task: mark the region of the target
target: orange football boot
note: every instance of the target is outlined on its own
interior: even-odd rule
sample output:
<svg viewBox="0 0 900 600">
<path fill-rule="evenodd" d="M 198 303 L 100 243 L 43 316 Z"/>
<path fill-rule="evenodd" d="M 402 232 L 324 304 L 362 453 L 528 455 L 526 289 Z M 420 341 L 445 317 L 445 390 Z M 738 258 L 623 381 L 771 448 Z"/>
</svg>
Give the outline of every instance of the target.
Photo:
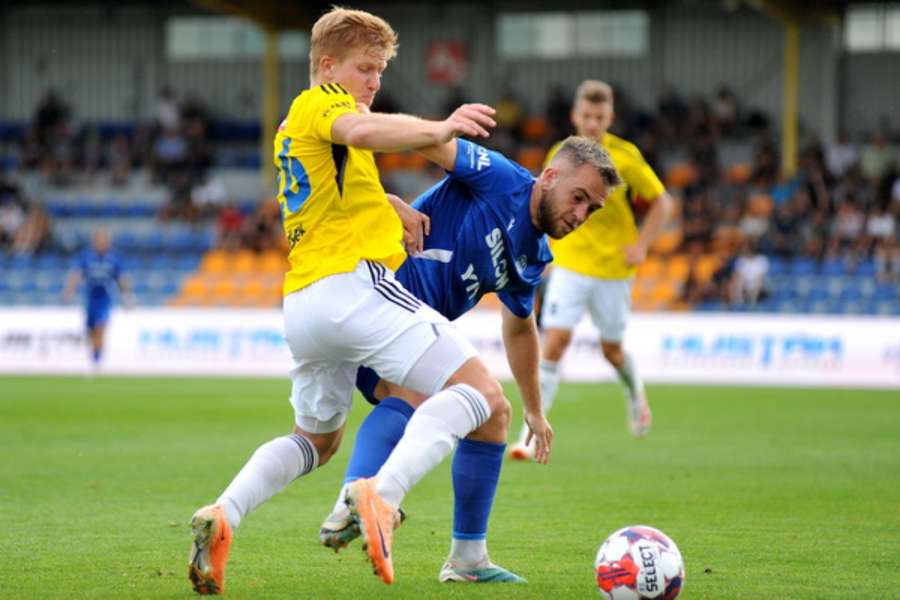
<svg viewBox="0 0 900 600">
<path fill-rule="evenodd" d="M 210 505 L 199 509 L 193 516 L 191 522 L 193 540 L 188 573 L 194 589 L 198 594 L 208 595 L 213 594 L 222 594 L 224 590 L 224 575 L 232 538 L 232 531 L 225 517 L 224 509 L 219 505 Z"/>
<path fill-rule="evenodd" d="M 365 542 L 364 547 L 375 572 L 387 585 L 395 581 L 391 554 L 393 532 L 401 520 L 398 510 L 387 503 L 375 490 L 375 478 L 355 480 L 348 489 L 346 502 L 351 513 L 357 520 Z"/>
</svg>

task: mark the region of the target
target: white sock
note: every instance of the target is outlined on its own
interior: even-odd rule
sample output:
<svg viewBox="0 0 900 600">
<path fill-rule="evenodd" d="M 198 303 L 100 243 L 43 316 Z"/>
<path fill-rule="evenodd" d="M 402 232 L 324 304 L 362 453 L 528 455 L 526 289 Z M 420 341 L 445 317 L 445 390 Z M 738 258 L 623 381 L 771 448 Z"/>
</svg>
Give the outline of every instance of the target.
<svg viewBox="0 0 900 600">
<path fill-rule="evenodd" d="M 427 473 L 453 451 L 459 439 L 465 437 L 488 420 L 491 410 L 484 396 L 477 390 L 469 385 L 457 384 L 442 391 L 425 401 L 413 414 L 400 441 L 377 474 L 377 492 L 389 503 L 398 506 L 408 491 Z"/>
<path fill-rule="evenodd" d="M 227 520 L 232 529 L 236 529 L 244 516 L 285 487 L 295 479 L 315 469 L 318 465 L 318 453 L 314 446 L 306 437 L 293 433 L 287 436 L 276 438 L 260 446 L 218 499 L 217 503 L 223 506 Z"/>
<path fill-rule="evenodd" d="M 542 404 L 545 415 L 549 414 L 549 412 L 553 404 L 558 391 L 560 379 L 559 368 L 558 362 L 542 360 L 540 364 L 540 383 Z M 524 445 L 529 431 L 527 424 L 523 424 L 519 437 L 518 444 Z"/>
<path fill-rule="evenodd" d="M 488 561 L 486 539 L 474 540 L 461 540 L 453 538 L 452 540 L 449 560 L 454 566 L 466 568 L 472 568 L 484 566 L 484 563 Z"/>
<path fill-rule="evenodd" d="M 343 510 L 347 510 L 346 501 L 345 501 L 347 489 L 350 484 L 346 483 L 342 485 L 339 493 L 333 508 L 332 513 L 336 513 Z"/>
<path fill-rule="evenodd" d="M 624 360 L 622 366 L 615 368 L 620 380 L 627 388 L 631 396 L 633 396 L 643 389 L 643 383 L 638 375 L 632 359 L 630 355 L 623 352 Z"/>
</svg>

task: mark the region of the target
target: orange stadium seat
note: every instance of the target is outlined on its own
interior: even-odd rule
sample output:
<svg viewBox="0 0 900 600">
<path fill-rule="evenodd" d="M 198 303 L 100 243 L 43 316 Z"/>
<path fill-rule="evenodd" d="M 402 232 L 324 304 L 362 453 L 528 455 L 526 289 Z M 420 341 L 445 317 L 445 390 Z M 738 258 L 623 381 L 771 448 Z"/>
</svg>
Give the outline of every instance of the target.
<svg viewBox="0 0 900 600">
<path fill-rule="evenodd" d="M 748 163 L 737 163 L 729 166 L 725 171 L 725 178 L 728 182 L 736 184 L 743 184 L 749 181 L 752 174 L 752 166 Z"/>
<path fill-rule="evenodd" d="M 651 302 L 657 303 L 661 309 L 666 306 L 671 302 L 677 299 L 680 295 L 680 290 L 678 285 L 669 279 L 665 279 L 658 282 L 653 288 L 650 295 Z"/>
<path fill-rule="evenodd" d="M 670 256 L 667 263 L 666 272 L 670 280 L 680 283 L 683 282 L 687 279 L 690 269 L 688 258 L 682 254 Z"/>
<path fill-rule="evenodd" d="M 543 163 L 546 153 L 541 147 L 527 147 L 529 148 L 524 148 L 517 153 L 515 161 L 530 171 L 534 174 L 538 174 L 542 171 Z"/>
<path fill-rule="evenodd" d="M 638 277 L 640 278 L 657 279 L 661 277 L 663 273 L 663 263 L 659 258 L 651 256 L 638 267 Z"/>
<path fill-rule="evenodd" d="M 403 157 L 401 153 L 391 152 L 389 153 L 384 153 L 378 154 L 378 164 L 380 172 L 388 172 L 394 170 L 403 169 Z"/>
<path fill-rule="evenodd" d="M 697 262 L 695 272 L 698 279 L 701 283 L 706 283 L 710 281 L 713 275 L 720 266 L 721 264 L 721 260 L 717 255 L 709 254 L 701 257 Z"/>
<path fill-rule="evenodd" d="M 249 250 L 241 250 L 234 254 L 231 264 L 231 272 L 244 274 L 257 272 L 261 270 L 261 262 L 256 254 Z"/>
<path fill-rule="evenodd" d="M 280 275 L 286 272 L 289 266 L 285 255 L 279 251 L 270 250 L 263 253 L 260 263 L 260 269 L 263 273 Z"/>
<path fill-rule="evenodd" d="M 676 250 L 680 245 L 682 241 L 682 234 L 680 229 L 669 229 L 671 230 L 664 231 L 651 246 L 651 250 L 660 254 L 668 254 Z"/>
<path fill-rule="evenodd" d="M 773 211 L 774 205 L 773 199 L 768 194 L 758 193 L 751 196 L 748 201 L 747 211 L 749 215 L 756 217 L 769 217 Z"/>
<path fill-rule="evenodd" d="M 223 273 L 230 270 L 230 254 L 223 250 L 213 250 L 204 254 L 200 267 L 200 271 L 210 273 Z"/>
<path fill-rule="evenodd" d="M 688 163 L 681 163 L 675 165 L 668 170 L 665 177 L 667 187 L 682 189 L 695 182 L 698 175 L 696 168 L 692 165 Z"/>
<path fill-rule="evenodd" d="M 523 124 L 521 129 L 522 137 L 527 141 L 537 143 L 541 142 L 549 135 L 549 125 L 545 119 L 537 116 L 531 116 Z"/>
<path fill-rule="evenodd" d="M 428 167 L 429 161 L 423 156 L 416 152 L 408 152 L 401 156 L 403 156 L 402 164 L 404 169 L 411 170 L 423 170 Z"/>
</svg>

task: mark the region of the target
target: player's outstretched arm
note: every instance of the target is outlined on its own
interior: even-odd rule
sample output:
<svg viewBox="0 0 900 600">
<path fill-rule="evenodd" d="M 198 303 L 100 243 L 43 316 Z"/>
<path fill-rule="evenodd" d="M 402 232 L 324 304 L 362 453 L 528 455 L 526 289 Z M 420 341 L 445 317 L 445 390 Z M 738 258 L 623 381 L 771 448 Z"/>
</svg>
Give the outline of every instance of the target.
<svg viewBox="0 0 900 600">
<path fill-rule="evenodd" d="M 541 398 L 539 378 L 540 343 L 534 315 L 530 314 L 527 318 L 521 318 L 512 313 L 506 306 L 502 306 L 502 334 L 509 364 L 521 394 L 525 416 L 525 421 L 530 430 L 527 443 L 534 437 L 536 442 L 535 447 L 535 461 L 545 465 L 549 459 L 553 438 L 553 431 L 544 414 Z"/>
<path fill-rule="evenodd" d="M 336 118 L 332 125 L 331 133 L 333 142 L 360 148 L 378 151 L 391 151 L 415 149 L 444 144 L 458 136 L 485 137 L 489 135 L 488 130 L 496 125 L 492 117 L 494 109 L 484 104 L 468 104 L 460 107 L 444 121 L 431 121 L 401 114 L 367 113 L 348 112 Z"/>
<path fill-rule="evenodd" d="M 639 265 L 644 261 L 650 246 L 661 234 L 674 209 L 674 202 L 670 195 L 665 191 L 652 201 L 651 206 L 640 229 L 637 241 L 632 245 L 625 247 L 625 260 L 628 265 Z"/>
</svg>

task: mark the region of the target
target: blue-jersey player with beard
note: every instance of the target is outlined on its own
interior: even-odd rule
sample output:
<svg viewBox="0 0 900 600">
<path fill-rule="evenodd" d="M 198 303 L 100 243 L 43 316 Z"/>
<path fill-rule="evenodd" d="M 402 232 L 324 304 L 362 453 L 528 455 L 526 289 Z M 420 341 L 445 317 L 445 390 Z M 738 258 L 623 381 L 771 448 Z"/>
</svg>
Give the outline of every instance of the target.
<svg viewBox="0 0 900 600">
<path fill-rule="evenodd" d="M 418 253 L 407 259 L 395 275 L 404 288 L 452 321 L 474 307 L 486 293 L 495 292 L 502 304 L 502 335 L 510 367 L 522 396 L 525 421 L 537 442 L 537 462 L 547 462 L 553 432 L 543 413 L 538 373 L 540 356 L 539 337 L 532 309 L 533 296 L 546 264 L 552 260 L 546 237 L 562 238 L 583 223 L 591 213 L 603 206 L 607 196 L 621 181 L 605 149 L 587 138 L 571 137 L 562 144 L 559 151 L 538 178 L 502 155 L 462 139 L 439 148 L 419 150 L 447 170 L 447 176 L 419 197 L 411 210 L 395 197 L 392 201 L 405 223 L 408 249 L 420 223 L 434 224 L 424 241 L 412 242 Z M 515 582 L 523 579 L 489 561 L 486 543 L 487 525 L 506 445 L 469 437 L 458 442 L 452 465 L 455 506 L 450 556 L 438 576 L 441 581 L 486 582 Z M 324 545 L 339 550 L 360 534 L 343 501 L 350 482 L 375 475 L 403 434 L 408 419 L 425 397 L 385 381 L 365 366 L 358 372 L 357 387 L 375 407 L 361 425 L 334 512 L 321 525 L 320 538 Z"/>
</svg>

